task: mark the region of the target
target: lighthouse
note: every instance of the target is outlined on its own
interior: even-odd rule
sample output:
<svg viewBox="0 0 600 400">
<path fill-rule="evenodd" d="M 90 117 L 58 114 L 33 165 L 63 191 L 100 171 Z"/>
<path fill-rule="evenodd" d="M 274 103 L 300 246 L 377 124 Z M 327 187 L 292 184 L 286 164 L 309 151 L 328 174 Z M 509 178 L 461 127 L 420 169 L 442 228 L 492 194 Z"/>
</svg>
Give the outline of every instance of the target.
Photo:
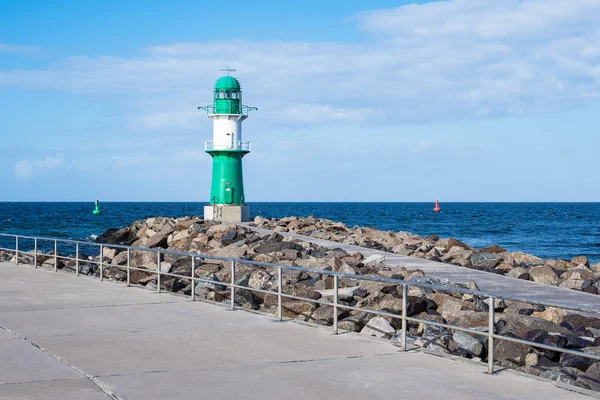
<svg viewBox="0 0 600 400">
<path fill-rule="evenodd" d="M 204 219 L 225 222 L 240 222 L 249 220 L 249 208 L 245 203 L 242 168 L 242 158 L 250 152 L 250 142 L 243 141 L 242 132 L 242 122 L 247 118 L 250 111 L 258 108 L 242 105 L 242 94 L 240 82 L 234 77 L 228 75 L 220 78 L 216 81 L 214 88 L 213 104 L 198 108 L 206 111 L 208 116 L 213 122 L 213 139 L 205 142 L 205 150 L 213 159 L 211 189 L 209 205 L 204 207 Z M 236 71 L 226 68 L 227 74 L 231 71 Z"/>
</svg>

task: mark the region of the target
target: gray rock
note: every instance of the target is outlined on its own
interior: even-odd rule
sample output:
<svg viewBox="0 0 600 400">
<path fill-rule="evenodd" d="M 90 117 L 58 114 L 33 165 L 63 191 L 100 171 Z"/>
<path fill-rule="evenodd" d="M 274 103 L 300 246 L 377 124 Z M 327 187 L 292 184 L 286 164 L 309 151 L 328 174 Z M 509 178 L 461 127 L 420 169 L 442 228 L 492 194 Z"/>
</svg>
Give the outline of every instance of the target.
<svg viewBox="0 0 600 400">
<path fill-rule="evenodd" d="M 559 368 L 561 369 L 548 370 L 539 375 L 542 378 L 553 380 L 565 384 L 574 384 L 579 375 L 581 371 L 571 368 Z"/>
<path fill-rule="evenodd" d="M 507 360 L 521 366 L 525 365 L 525 361 L 527 355 L 531 349 L 530 346 L 523 344 L 508 341 L 504 340 L 500 340 L 495 344 L 494 351 L 494 358 L 499 361 Z"/>
<path fill-rule="evenodd" d="M 489 270 L 493 269 L 496 265 L 502 261 L 502 259 L 499 255 L 495 253 L 485 252 L 481 252 L 477 253 L 473 253 L 470 258 L 471 263 L 475 268 L 489 269 Z"/>
<path fill-rule="evenodd" d="M 302 246 L 296 243 L 292 242 L 264 242 L 259 245 L 255 250 L 256 253 L 263 254 L 271 253 L 276 252 L 280 252 L 286 249 L 291 249 L 299 251 L 303 251 L 304 250 Z"/>
<path fill-rule="evenodd" d="M 522 267 L 516 267 L 511 270 L 507 273 L 507 277 L 508 276 L 519 279 L 528 280 L 530 276 L 528 270 Z"/>
<path fill-rule="evenodd" d="M 383 255 L 376 254 L 368 257 L 362 261 L 362 264 L 366 267 L 374 267 L 384 262 L 385 258 Z"/>
<path fill-rule="evenodd" d="M 541 266 L 532 268 L 529 272 L 530 278 L 535 282 L 548 285 L 552 285 L 556 286 L 560 281 L 555 271 L 549 266 L 543 265 L 545 266 Z"/>
<path fill-rule="evenodd" d="M 172 269 L 172 264 L 167 262 L 161 262 L 160 265 L 160 271 L 163 273 L 170 273 Z"/>
<path fill-rule="evenodd" d="M 200 295 L 204 289 L 208 289 L 218 291 L 223 291 L 227 289 L 226 285 L 219 284 L 220 280 L 215 274 L 210 274 L 201 278 L 206 280 L 210 280 L 210 282 L 198 281 L 196 285 L 196 294 Z"/>
<path fill-rule="evenodd" d="M 452 336 L 458 347 L 460 351 L 461 350 L 472 356 L 479 357 L 483 350 L 483 346 L 480 340 L 466 333 L 460 331 L 456 331 Z"/>
<path fill-rule="evenodd" d="M 365 327 L 361 330 L 361 334 L 383 338 L 389 339 L 395 334 L 395 330 L 389 322 L 385 319 L 381 317 L 375 317 L 369 321 Z"/>
<path fill-rule="evenodd" d="M 584 374 L 579 376 L 575 382 L 575 385 L 583 388 L 596 391 L 600 391 L 600 362 L 596 362 L 590 366 Z"/>
</svg>

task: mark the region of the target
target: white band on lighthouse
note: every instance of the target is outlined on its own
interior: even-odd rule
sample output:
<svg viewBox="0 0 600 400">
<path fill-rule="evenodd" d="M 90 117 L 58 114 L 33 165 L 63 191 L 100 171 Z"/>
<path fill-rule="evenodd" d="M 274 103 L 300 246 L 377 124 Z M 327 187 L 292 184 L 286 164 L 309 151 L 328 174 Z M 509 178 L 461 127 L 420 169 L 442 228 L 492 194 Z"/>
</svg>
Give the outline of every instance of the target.
<svg viewBox="0 0 600 400">
<path fill-rule="evenodd" d="M 213 114 L 208 116 L 213 120 L 213 149 L 218 150 L 242 150 L 242 122 L 247 116 L 231 114 Z"/>
</svg>

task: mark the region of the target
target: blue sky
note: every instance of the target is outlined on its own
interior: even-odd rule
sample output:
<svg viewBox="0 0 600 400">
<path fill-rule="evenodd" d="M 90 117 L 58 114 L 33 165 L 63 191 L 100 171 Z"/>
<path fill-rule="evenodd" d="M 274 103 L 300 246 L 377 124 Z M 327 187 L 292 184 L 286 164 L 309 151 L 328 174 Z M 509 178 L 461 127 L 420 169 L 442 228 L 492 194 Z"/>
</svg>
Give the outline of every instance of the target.
<svg viewBox="0 0 600 400">
<path fill-rule="evenodd" d="M 237 68 L 245 103 L 260 108 L 244 124 L 244 139 L 252 142 L 252 153 L 243 160 L 247 201 L 431 201 L 439 197 L 440 201 L 600 201 L 600 187 L 596 179 L 600 106 L 600 2 L 596 0 L 453 0 L 440 2 L 368 1 L 241 2 L 226 10 L 220 1 L 61 2 L 4 0 L 0 12 L 0 201 L 86 201 L 97 198 L 107 201 L 206 201 L 209 197 L 211 160 L 203 151 L 203 141 L 211 139 L 211 122 L 196 107 L 210 102 L 213 83 L 225 65 Z"/>
</svg>

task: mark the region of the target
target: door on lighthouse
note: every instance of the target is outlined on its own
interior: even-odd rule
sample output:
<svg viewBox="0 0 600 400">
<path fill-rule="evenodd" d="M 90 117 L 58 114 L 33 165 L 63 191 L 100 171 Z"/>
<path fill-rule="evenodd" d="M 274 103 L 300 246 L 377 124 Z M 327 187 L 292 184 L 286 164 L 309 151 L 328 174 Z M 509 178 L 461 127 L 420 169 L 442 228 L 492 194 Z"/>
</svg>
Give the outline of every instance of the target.
<svg viewBox="0 0 600 400">
<path fill-rule="evenodd" d="M 233 203 L 233 189 L 231 186 L 227 185 L 227 186 L 225 189 L 225 202 L 226 204 L 230 204 Z"/>
</svg>

